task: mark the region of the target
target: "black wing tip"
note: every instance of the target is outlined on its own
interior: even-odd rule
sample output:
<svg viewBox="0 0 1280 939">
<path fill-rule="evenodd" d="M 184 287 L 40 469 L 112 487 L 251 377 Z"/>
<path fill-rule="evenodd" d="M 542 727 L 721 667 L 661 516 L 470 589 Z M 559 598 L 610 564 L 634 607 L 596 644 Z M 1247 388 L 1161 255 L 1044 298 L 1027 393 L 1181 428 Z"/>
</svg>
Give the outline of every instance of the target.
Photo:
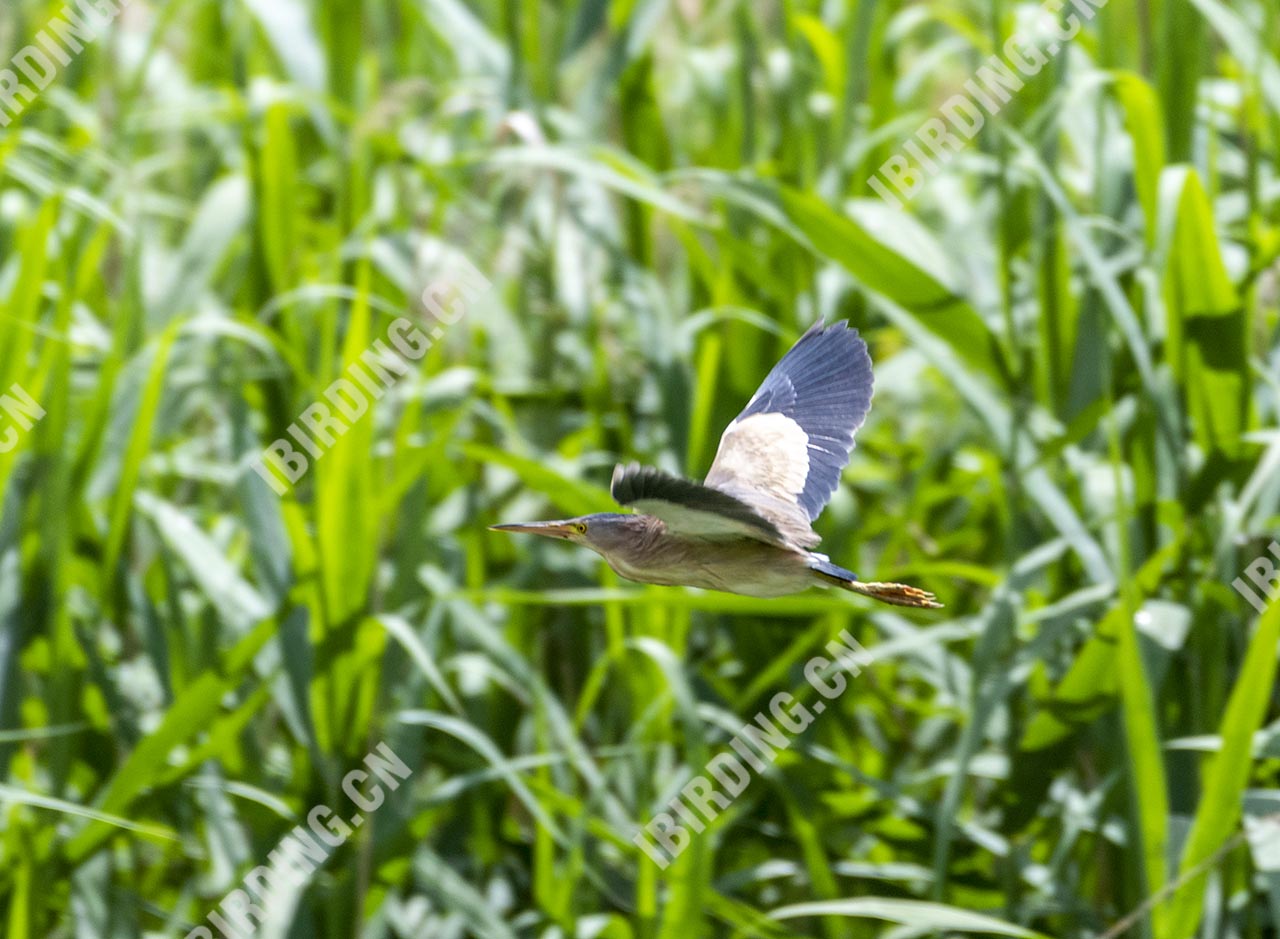
<svg viewBox="0 0 1280 939">
<path fill-rule="evenodd" d="M 773 385 L 784 380 L 797 389 L 805 388 L 811 394 L 819 382 L 828 393 L 838 387 L 843 393 L 851 396 L 850 405 L 864 416 L 874 394 L 873 364 L 867 344 L 856 328 L 848 326 L 848 319 L 829 324 L 815 323 L 777 363 L 757 393 L 758 398 Z"/>
<path fill-rule="evenodd" d="M 731 493 L 652 467 L 633 462 L 624 466 L 620 463 L 615 467 L 611 491 L 613 498 L 623 506 L 643 500 L 659 500 L 699 511 L 714 513 L 753 527 L 771 539 L 783 539 L 776 525 L 759 514 L 754 507 Z"/>
<path fill-rule="evenodd" d="M 821 319 L 810 327 L 795 345 L 799 346 L 801 342 L 815 338 L 830 341 L 848 342 L 850 348 L 858 348 L 867 349 L 866 340 L 861 336 L 858 328 L 849 326 L 848 319 L 841 319 L 826 326 Z M 869 350 L 867 354 L 869 360 Z"/>
<path fill-rule="evenodd" d="M 801 338 L 802 340 L 813 335 L 826 335 L 832 333 L 846 333 L 851 334 L 852 338 L 861 338 L 857 327 L 850 327 L 848 319 L 837 320 L 828 325 L 823 319 L 819 319 L 807 329 Z"/>
<path fill-rule="evenodd" d="M 861 335 L 857 327 L 850 327 L 847 318 L 828 324 L 821 320 L 814 323 L 797 341 L 787 355 L 797 352 L 803 347 L 817 342 L 824 345 L 842 344 L 852 351 L 859 350 L 864 353 L 869 366 L 870 356 L 866 341 Z M 805 352 L 812 351 L 805 348 Z M 784 362 L 787 356 L 783 356 Z"/>
<path fill-rule="evenodd" d="M 638 487 L 637 483 L 649 468 L 641 466 L 638 462 L 633 461 L 626 464 L 620 463 L 616 464 L 612 476 L 610 489 L 611 495 L 619 504 L 626 505 L 641 497 L 642 487 Z"/>
<path fill-rule="evenodd" d="M 683 492 L 688 487 L 698 487 L 698 483 L 650 466 L 643 465 L 636 461 L 632 461 L 625 464 L 620 463 L 615 466 L 611 483 L 611 495 L 619 504 L 626 505 L 638 500 L 653 496 L 661 490 Z"/>
</svg>

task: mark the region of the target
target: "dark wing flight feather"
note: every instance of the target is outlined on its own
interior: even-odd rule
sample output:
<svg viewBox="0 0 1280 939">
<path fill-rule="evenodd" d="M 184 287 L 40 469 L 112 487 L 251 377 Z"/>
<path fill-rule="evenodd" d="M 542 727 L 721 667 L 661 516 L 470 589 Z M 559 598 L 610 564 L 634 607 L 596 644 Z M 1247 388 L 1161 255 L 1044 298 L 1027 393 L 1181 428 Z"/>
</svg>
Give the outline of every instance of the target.
<svg viewBox="0 0 1280 939">
<path fill-rule="evenodd" d="M 659 470 L 633 463 L 625 467 L 619 465 L 615 468 L 611 488 L 612 497 L 621 504 L 661 519 L 672 533 L 707 538 L 745 537 L 773 544 L 786 545 L 786 539 L 774 524 L 761 516 L 754 508 L 729 494 Z"/>
<path fill-rule="evenodd" d="M 750 505 L 798 543 L 835 492 L 853 446 L 854 435 L 870 409 L 873 387 L 871 360 L 865 342 L 843 320 L 828 327 L 816 323 L 774 367 L 745 408 L 725 430 L 705 485 L 719 489 Z"/>
</svg>

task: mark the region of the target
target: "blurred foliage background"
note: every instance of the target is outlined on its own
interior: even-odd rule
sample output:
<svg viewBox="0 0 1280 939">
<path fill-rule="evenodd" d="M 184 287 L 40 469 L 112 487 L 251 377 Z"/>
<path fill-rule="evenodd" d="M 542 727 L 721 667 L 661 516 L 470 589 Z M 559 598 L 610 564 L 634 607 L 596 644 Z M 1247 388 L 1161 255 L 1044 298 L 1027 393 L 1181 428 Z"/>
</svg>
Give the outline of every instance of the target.
<svg viewBox="0 0 1280 939">
<path fill-rule="evenodd" d="M 316 804 L 348 805 L 337 783 L 377 742 L 388 742 L 415 773 L 305 885 L 277 902 L 262 937 L 871 937 L 991 933 L 1069 937 L 1275 937 L 1280 919 L 1280 850 L 1261 822 L 1280 810 L 1280 706 L 1274 686 L 1280 605 L 1260 617 L 1229 585 L 1280 531 L 1280 5 L 1274 0 L 1113 0 L 902 210 L 873 198 L 870 176 L 1015 31 L 1049 43 L 1041 8 L 1012 0 L 575 0 L 136 0 L 0 134 L 0 389 L 19 384 L 48 412 L 0 456 L 0 933 L 11 938 L 182 936 Z M 608 509 L 607 476 L 620 457 L 702 476 L 721 429 L 803 327 L 846 317 L 868 338 L 876 365 L 876 401 L 840 490 L 819 525 L 827 553 L 866 578 L 918 581 L 948 604 L 918 616 L 819 591 L 772 602 L 622 583 L 590 552 L 487 533 L 486 524 Z M 843 628 L 871 651 L 874 663 L 672 866 L 660 871 L 630 839 L 778 691 L 806 695 L 801 666 Z M 493 282 L 400 384 L 280 498 L 249 465 L 378 336 L 462 256 Z M 0 25 L 6 59 L 59 14 L 61 0 L 5 0 Z"/>
</svg>

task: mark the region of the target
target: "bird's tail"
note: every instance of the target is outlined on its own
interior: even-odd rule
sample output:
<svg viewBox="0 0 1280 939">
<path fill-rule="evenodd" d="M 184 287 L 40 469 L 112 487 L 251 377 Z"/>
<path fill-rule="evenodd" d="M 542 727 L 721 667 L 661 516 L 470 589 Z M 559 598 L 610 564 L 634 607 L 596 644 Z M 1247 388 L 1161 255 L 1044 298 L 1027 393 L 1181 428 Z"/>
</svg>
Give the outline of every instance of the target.
<svg viewBox="0 0 1280 939">
<path fill-rule="evenodd" d="M 815 559 L 810 567 L 822 582 L 889 604 L 906 607 L 936 609 L 943 607 L 930 592 L 906 584 L 858 581 L 854 574 L 826 560 Z"/>
</svg>

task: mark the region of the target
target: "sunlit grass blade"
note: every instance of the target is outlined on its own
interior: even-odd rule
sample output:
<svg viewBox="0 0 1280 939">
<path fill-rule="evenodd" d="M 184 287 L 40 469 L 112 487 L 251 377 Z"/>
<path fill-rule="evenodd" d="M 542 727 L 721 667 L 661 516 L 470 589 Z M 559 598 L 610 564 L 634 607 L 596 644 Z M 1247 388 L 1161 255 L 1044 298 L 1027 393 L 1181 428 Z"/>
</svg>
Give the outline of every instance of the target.
<svg viewBox="0 0 1280 939">
<path fill-rule="evenodd" d="M 1224 845 L 1235 832 L 1242 816 L 1244 792 L 1252 771 L 1252 739 L 1263 719 L 1274 691 L 1277 666 L 1276 648 L 1280 643 L 1280 603 L 1272 603 L 1258 621 L 1218 730 L 1222 745 L 1217 754 L 1209 758 L 1203 772 L 1201 795 L 1193 823 L 1182 852 L 1178 873 L 1185 874 L 1196 869 Z M 1170 939 L 1187 939 L 1195 930 L 1204 907 L 1205 888 L 1203 876 L 1197 876 L 1181 888 L 1171 902 L 1167 934 Z"/>
</svg>

